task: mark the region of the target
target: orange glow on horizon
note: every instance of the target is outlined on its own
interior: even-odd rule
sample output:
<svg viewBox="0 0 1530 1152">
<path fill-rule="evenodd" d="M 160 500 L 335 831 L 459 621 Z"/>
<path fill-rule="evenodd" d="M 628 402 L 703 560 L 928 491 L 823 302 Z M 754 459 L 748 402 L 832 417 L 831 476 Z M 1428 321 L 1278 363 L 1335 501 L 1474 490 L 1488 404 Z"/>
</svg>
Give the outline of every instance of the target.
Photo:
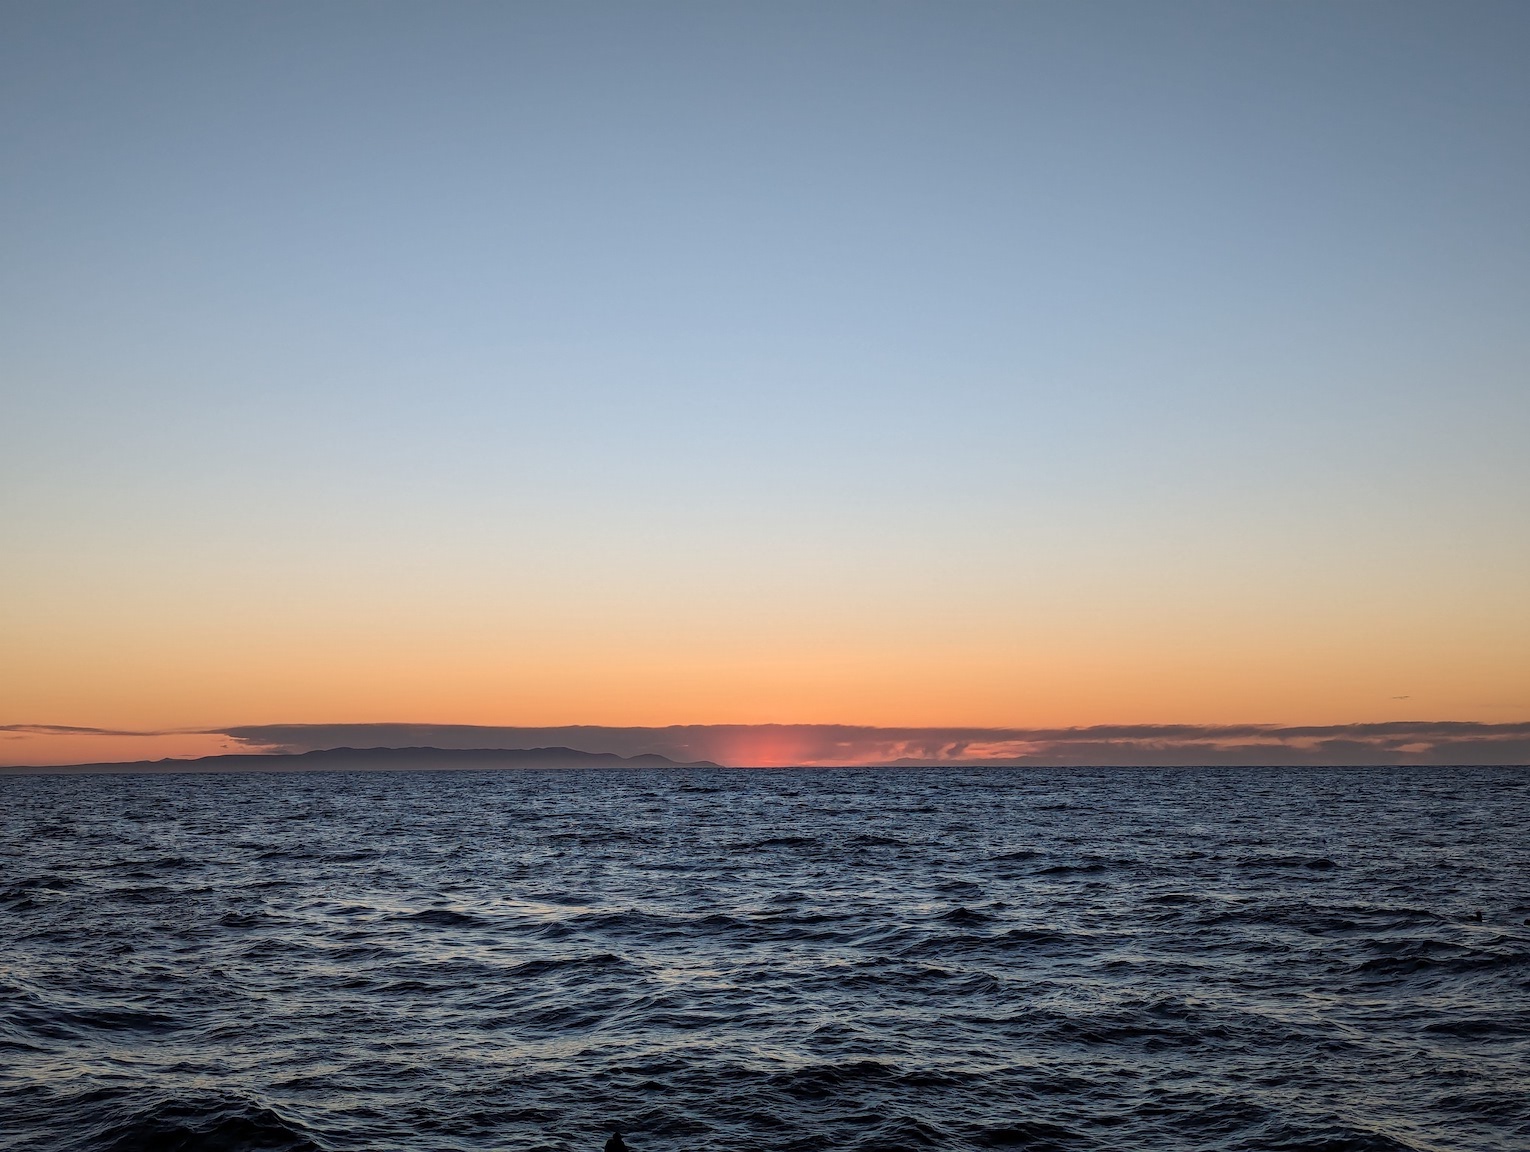
<svg viewBox="0 0 1530 1152">
<path fill-rule="evenodd" d="M 1517 583 L 1473 584 L 1468 572 L 1458 588 L 1382 589 L 1366 600 L 1354 591 L 1199 589 L 1166 579 L 1146 589 L 1140 575 L 1110 591 L 1104 578 L 1011 588 L 983 573 L 937 597 L 926 588 L 829 576 L 795 586 L 779 573 L 774 589 L 729 585 L 732 572 L 643 571 L 557 588 L 549 575 L 521 588 L 480 574 L 460 588 L 429 572 L 410 586 L 341 581 L 335 573 L 288 575 L 253 567 L 233 584 L 196 571 L 77 575 L 75 585 L 29 577 L 0 615 L 0 724 L 48 724 L 159 731 L 275 723 L 398 722 L 493 725 L 852 724 L 888 727 L 1084 727 L 1103 724 L 1221 723 L 1332 724 L 1425 718 L 1508 723 L 1530 716 L 1530 614 Z M 127 759 L 188 754 L 202 737 L 91 737 L 88 758 Z M 790 763 L 794 750 L 765 736 L 738 756 L 759 763 Z M 19 764 L 23 740 L 0 740 L 0 759 Z"/>
</svg>

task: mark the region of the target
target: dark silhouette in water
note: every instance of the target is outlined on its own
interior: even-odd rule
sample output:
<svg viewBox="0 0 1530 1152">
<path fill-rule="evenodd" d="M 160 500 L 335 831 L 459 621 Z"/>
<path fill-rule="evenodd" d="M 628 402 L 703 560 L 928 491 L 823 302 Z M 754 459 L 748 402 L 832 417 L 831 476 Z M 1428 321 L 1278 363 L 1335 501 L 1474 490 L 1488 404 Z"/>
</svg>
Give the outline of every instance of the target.
<svg viewBox="0 0 1530 1152">
<path fill-rule="evenodd" d="M 604 1152 L 629 1152 L 628 1146 L 625 1143 L 619 1130 L 614 1130 L 612 1135 L 606 1142 L 604 1146 Z"/>
</svg>

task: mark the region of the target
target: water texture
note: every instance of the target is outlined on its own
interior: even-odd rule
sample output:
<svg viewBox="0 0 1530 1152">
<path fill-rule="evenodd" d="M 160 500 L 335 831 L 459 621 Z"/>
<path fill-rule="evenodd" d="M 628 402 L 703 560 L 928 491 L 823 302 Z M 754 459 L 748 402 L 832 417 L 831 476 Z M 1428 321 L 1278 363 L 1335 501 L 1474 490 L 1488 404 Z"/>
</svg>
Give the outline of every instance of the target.
<svg viewBox="0 0 1530 1152">
<path fill-rule="evenodd" d="M 22 1150 L 596 1149 L 617 1125 L 635 1152 L 688 1149 L 1515 1150 L 1530 1147 L 1530 771 L 1512 769 L 543 771 L 0 777 L 0 1148 Z"/>
</svg>

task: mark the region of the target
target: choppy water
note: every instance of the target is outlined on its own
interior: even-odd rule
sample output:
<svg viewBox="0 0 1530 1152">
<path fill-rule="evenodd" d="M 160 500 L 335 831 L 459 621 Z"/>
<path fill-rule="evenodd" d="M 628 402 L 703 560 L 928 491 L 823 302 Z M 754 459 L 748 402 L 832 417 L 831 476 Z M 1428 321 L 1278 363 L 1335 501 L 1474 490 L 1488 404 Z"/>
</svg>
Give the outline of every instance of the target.
<svg viewBox="0 0 1530 1152">
<path fill-rule="evenodd" d="M 635 1152 L 677 1149 L 1528 1149 L 1530 1141 L 1530 775 L 1525 770 L 1188 770 L 694 771 L 16 777 L 0 779 L 0 1149 L 596 1149 L 617 1124 Z"/>
</svg>

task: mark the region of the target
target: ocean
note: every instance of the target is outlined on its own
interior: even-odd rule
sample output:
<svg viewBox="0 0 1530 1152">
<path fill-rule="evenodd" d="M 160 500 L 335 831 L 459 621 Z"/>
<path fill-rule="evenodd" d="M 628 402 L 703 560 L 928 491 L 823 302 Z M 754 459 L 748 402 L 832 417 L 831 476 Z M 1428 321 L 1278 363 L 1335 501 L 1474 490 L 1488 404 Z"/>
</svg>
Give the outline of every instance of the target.
<svg viewBox="0 0 1530 1152">
<path fill-rule="evenodd" d="M 0 1149 L 34 1152 L 241 1150 L 591 1150 L 619 1128 L 632 1151 L 1006 1148 L 1038 1150 L 1530 1150 L 1530 771 L 1522 769 L 950 769 L 586 770 L 0 777 Z"/>
</svg>

